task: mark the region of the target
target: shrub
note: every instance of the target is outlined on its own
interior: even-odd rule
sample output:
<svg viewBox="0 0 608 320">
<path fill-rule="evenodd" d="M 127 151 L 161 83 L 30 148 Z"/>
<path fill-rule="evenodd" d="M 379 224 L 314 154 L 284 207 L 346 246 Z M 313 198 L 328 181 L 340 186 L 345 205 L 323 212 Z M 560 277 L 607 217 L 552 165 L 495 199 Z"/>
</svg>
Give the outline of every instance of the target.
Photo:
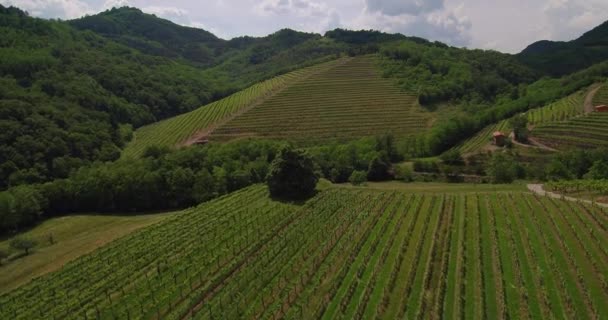
<svg viewBox="0 0 608 320">
<path fill-rule="evenodd" d="M 356 171 L 353 171 L 348 180 L 353 185 L 360 185 L 366 182 L 367 180 L 367 174 L 365 171 L 361 171 L 360 170 Z"/>
<path fill-rule="evenodd" d="M 28 255 L 29 255 L 31 249 L 32 249 L 38 244 L 35 240 L 23 237 L 15 237 L 17 238 L 13 238 L 10 242 L 10 246 L 15 249 L 18 250 L 23 250 L 27 256 Z"/>
</svg>

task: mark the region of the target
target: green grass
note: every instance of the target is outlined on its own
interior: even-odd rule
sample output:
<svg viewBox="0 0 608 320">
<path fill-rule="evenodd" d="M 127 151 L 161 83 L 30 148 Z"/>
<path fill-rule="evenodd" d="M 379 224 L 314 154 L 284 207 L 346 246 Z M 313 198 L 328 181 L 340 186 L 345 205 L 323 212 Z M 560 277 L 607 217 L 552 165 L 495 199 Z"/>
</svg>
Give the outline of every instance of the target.
<svg viewBox="0 0 608 320">
<path fill-rule="evenodd" d="M 459 183 L 424 182 L 419 182 L 409 183 L 397 181 L 390 181 L 388 182 L 367 182 L 362 186 L 354 186 L 350 184 L 336 184 L 332 186 L 341 188 L 364 189 L 393 190 L 398 190 L 402 192 L 413 193 L 486 193 L 503 192 L 528 191 L 525 182 L 518 182 L 511 184 L 481 184 Z"/>
<path fill-rule="evenodd" d="M 428 127 L 432 114 L 417 106 L 417 98 L 415 94 L 402 92 L 391 80 L 382 78 L 376 66 L 376 57 L 371 55 L 348 59 L 291 86 L 264 101 L 259 105 L 238 116 L 215 130 L 210 137 L 212 141 L 223 141 L 245 137 L 257 137 L 289 140 L 305 145 L 337 140 L 342 141 L 355 139 L 360 137 L 378 135 L 390 132 L 400 137 L 420 132 Z"/>
<path fill-rule="evenodd" d="M 39 243 L 29 256 L 22 256 L 21 252 L 10 251 L 12 257 L 0 269 L 0 292 L 4 292 L 19 286 L 34 278 L 49 272 L 57 270 L 70 261 L 75 259 L 134 231 L 160 221 L 169 214 L 155 214 L 151 215 L 129 216 L 109 216 L 91 215 L 69 216 L 50 219 L 21 235 L 35 240 Z M 0 248 L 9 249 L 9 238 L 7 240 L 0 242 Z M 54 244 L 49 242 L 49 235 L 53 236 Z"/>
<path fill-rule="evenodd" d="M 608 312 L 606 285 L 608 255 L 607 212 L 597 207 L 540 197 L 520 190 L 521 186 L 495 186 L 502 192 L 494 192 L 489 186 L 453 188 L 446 184 L 404 184 L 409 190 L 395 184 L 371 184 L 366 188 L 328 186 L 307 202 L 296 204 L 271 200 L 264 186 L 253 186 L 176 214 L 162 222 L 130 234 L 67 264 L 60 270 L 47 274 L 0 297 L 0 318 L 12 319 L 53 318 L 153 318 L 174 319 L 293 318 L 351 319 L 440 318 L 472 319 L 477 318 L 568 318 L 583 319 L 600 318 Z"/>
<path fill-rule="evenodd" d="M 154 145 L 163 146 L 174 148 L 187 142 L 193 135 L 200 134 L 200 140 L 206 137 L 205 132 L 209 131 L 223 122 L 237 115 L 244 110 L 257 104 L 280 91 L 316 73 L 343 62 L 343 60 L 336 60 L 297 70 L 259 83 L 225 98 L 199 108 L 193 111 L 146 126 L 142 127 L 135 131 L 133 140 L 127 145 L 123 152 L 122 157 L 140 157 L 147 147 Z"/>
</svg>

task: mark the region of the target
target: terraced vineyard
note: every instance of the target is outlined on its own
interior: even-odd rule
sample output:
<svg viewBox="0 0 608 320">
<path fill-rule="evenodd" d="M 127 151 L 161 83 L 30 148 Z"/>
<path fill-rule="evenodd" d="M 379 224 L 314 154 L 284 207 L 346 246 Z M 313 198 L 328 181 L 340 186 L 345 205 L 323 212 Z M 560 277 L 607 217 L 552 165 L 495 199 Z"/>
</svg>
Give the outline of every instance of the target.
<svg viewBox="0 0 608 320">
<path fill-rule="evenodd" d="M 594 113 L 572 119 L 568 121 L 547 124 L 538 126 L 532 131 L 532 135 L 537 141 L 554 148 L 563 150 L 573 148 L 589 148 L 608 147 L 608 113 Z"/>
<path fill-rule="evenodd" d="M 608 105 L 608 83 L 605 83 L 598 91 L 594 97 L 593 100 L 593 104 L 596 105 Z"/>
<path fill-rule="evenodd" d="M 140 156 L 148 146 L 157 145 L 172 147 L 184 142 L 189 138 L 198 133 L 204 138 L 205 134 L 199 131 L 203 130 L 207 131 L 237 114 L 285 88 L 316 73 L 345 62 L 344 58 L 295 71 L 260 83 L 225 98 L 184 114 L 143 127 L 136 131 L 133 141 L 129 143 L 123 152 L 123 157 Z"/>
<path fill-rule="evenodd" d="M 406 135 L 424 130 L 429 122 L 430 113 L 417 106 L 417 98 L 414 94 L 404 93 L 388 79 L 382 78 L 375 66 L 375 56 L 364 56 L 349 59 L 346 63 L 337 64 L 296 84 L 269 98 L 259 105 L 216 129 L 211 136 L 211 140 L 222 141 L 244 137 L 257 137 L 286 139 L 301 143 L 312 144 L 320 141 L 335 140 L 347 140 L 363 136 L 376 135 L 391 132 L 398 136 Z"/>
<path fill-rule="evenodd" d="M 508 135 L 509 126 L 508 121 L 504 120 L 501 122 L 487 126 L 474 136 L 466 140 L 454 148 L 464 154 L 470 154 L 478 152 L 484 147 L 491 144 L 492 140 L 492 136 L 494 132 L 499 131 L 503 132 L 504 134 Z"/>
<path fill-rule="evenodd" d="M 562 121 L 570 119 L 580 115 L 584 114 L 584 101 L 586 93 L 583 90 L 578 92 L 558 101 L 543 107 L 531 110 L 527 112 L 529 125 L 538 125 L 551 122 Z"/>
<path fill-rule="evenodd" d="M 422 194 L 360 189 L 333 188 L 323 191 L 302 206 L 270 201 L 264 186 L 254 186 L 197 207 L 113 243 L 68 265 L 62 270 L 39 278 L 27 285 L 0 297 L 0 319 L 233 319 L 238 318 L 343 319 L 447 318 L 486 319 L 599 319 L 608 315 L 608 214 L 599 208 L 521 193 L 480 193 Z"/>
</svg>

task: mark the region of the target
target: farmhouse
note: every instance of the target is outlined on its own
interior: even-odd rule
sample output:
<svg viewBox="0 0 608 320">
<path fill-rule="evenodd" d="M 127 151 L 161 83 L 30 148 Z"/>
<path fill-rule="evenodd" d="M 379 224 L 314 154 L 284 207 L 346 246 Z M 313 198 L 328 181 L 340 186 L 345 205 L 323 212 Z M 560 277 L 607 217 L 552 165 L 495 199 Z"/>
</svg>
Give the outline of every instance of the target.
<svg viewBox="0 0 608 320">
<path fill-rule="evenodd" d="M 597 105 L 599 106 L 595 106 L 595 111 L 598 112 L 608 112 L 608 105 Z"/>
<path fill-rule="evenodd" d="M 497 146 L 504 146 L 505 142 L 505 136 L 502 132 L 498 131 L 497 131 L 493 133 L 493 144 Z"/>
</svg>

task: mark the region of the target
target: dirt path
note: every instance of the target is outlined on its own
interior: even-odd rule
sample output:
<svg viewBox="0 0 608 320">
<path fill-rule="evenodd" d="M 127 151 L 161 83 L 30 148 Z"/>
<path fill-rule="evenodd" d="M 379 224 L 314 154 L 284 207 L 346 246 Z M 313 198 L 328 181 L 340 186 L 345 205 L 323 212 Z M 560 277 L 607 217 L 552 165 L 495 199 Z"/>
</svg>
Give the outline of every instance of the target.
<svg viewBox="0 0 608 320">
<path fill-rule="evenodd" d="M 589 200 L 585 200 L 577 198 L 566 196 L 559 194 L 553 192 L 545 191 L 542 184 L 528 184 L 527 187 L 530 191 L 542 196 L 546 196 L 557 199 L 561 199 L 569 201 L 586 203 L 599 206 L 608 208 L 608 204 L 603 203 L 593 202 Z"/>
<path fill-rule="evenodd" d="M 352 58 L 343 58 L 340 62 L 333 66 L 326 69 L 321 69 L 311 73 L 293 82 L 272 90 L 253 100 L 249 105 L 242 108 L 213 124 L 203 129 L 198 131 L 182 142 L 178 143 L 177 147 L 185 147 L 193 145 L 200 141 L 206 140 L 216 129 L 224 125 L 243 114 L 258 106 L 270 98 L 276 95 L 297 83 L 308 79 L 313 76 L 325 71 L 333 69 L 346 63 L 347 62 L 352 60 Z"/>
<path fill-rule="evenodd" d="M 592 86 L 590 91 L 587 94 L 585 98 L 584 105 L 584 112 L 586 113 L 590 113 L 594 111 L 593 98 L 594 98 L 596 94 L 603 85 L 601 84 L 597 84 Z"/>
<path fill-rule="evenodd" d="M 525 144 L 517 141 L 514 138 L 514 132 L 509 133 L 509 137 L 514 145 L 515 145 L 528 148 L 535 148 L 544 150 L 548 151 L 557 152 L 558 150 L 545 145 L 530 137 L 528 137 L 528 140 L 529 144 Z"/>
</svg>

